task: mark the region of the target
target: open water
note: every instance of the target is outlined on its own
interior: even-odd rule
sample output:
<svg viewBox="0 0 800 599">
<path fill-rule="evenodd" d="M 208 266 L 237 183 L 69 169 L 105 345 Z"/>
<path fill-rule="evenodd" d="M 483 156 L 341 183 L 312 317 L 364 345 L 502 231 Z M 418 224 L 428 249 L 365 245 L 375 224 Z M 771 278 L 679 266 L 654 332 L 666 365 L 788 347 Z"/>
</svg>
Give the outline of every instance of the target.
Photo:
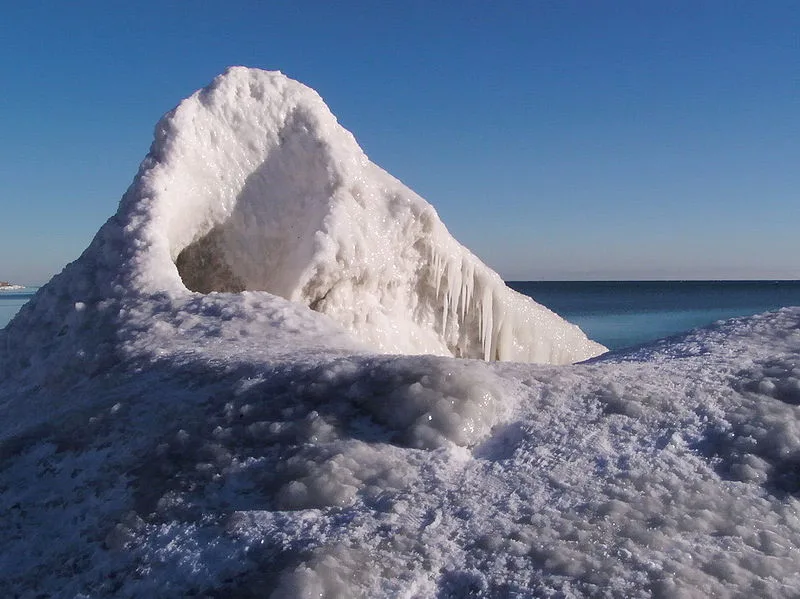
<svg viewBox="0 0 800 599">
<path fill-rule="evenodd" d="M 512 288 L 531 297 L 582 328 L 588 336 L 612 349 L 618 349 L 652 341 L 724 319 L 755 314 L 782 307 L 800 305 L 800 281 L 560 281 L 508 282 Z M 19 291 L 0 292 L 0 327 L 4 327 L 24 304 L 34 295 L 38 288 L 29 287 Z"/>
<path fill-rule="evenodd" d="M 753 315 L 786 306 L 800 306 L 800 281 L 639 281 L 551 282 L 507 282 L 510 287 L 533 298 L 568 320 L 580 326 L 588 336 L 612 349 L 617 349 L 641 344 L 733 317 Z"/>
<path fill-rule="evenodd" d="M 27 287 L 21 290 L 11 291 L 4 291 L 0 290 L 0 328 L 4 327 L 27 301 L 36 293 L 39 287 Z"/>
</svg>

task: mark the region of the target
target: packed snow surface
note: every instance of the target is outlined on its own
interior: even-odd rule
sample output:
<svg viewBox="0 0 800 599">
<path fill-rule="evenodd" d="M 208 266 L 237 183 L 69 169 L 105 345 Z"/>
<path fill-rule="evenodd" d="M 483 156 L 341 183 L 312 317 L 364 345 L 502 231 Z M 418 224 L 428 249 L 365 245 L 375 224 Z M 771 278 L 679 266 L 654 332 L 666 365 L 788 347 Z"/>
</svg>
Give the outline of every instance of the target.
<svg viewBox="0 0 800 599">
<path fill-rule="evenodd" d="M 155 143 L 121 205 L 84 254 L 39 291 L 0 335 L 0 588 L 9 597 L 664 597 L 795 596 L 800 582 L 800 307 L 734 320 L 648 346 L 571 365 L 522 364 L 464 358 L 572 362 L 603 350 L 549 311 L 506 290 L 497 277 L 449 236 L 431 207 L 367 160 L 314 92 L 278 74 L 234 68 L 173 110 L 158 126 Z"/>
</svg>

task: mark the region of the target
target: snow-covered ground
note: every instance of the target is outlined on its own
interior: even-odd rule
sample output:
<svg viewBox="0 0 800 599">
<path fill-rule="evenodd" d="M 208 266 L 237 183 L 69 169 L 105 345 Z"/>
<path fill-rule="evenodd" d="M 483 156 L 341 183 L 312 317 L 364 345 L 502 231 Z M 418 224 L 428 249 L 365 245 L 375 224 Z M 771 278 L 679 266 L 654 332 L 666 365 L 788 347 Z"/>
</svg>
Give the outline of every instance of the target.
<svg viewBox="0 0 800 599">
<path fill-rule="evenodd" d="M 793 596 L 800 583 L 800 423 L 800 308 L 727 322 L 629 353 L 613 353 L 568 366 L 603 351 L 576 328 L 513 291 L 449 235 L 429 205 L 370 162 L 313 91 L 276 73 L 234 68 L 165 117 L 133 185 L 85 253 L 40 291 L 0 335 L 0 586 L 8 596 L 111 597 L 480 597 L 597 596 L 624 597 Z"/>
</svg>

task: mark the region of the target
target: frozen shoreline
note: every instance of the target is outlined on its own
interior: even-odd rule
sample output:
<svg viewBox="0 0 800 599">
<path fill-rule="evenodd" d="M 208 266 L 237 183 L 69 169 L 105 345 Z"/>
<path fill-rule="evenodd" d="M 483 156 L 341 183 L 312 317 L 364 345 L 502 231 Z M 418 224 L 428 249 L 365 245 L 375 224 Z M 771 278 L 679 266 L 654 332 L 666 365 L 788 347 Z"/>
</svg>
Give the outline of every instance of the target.
<svg viewBox="0 0 800 599">
<path fill-rule="evenodd" d="M 266 596 L 276 599 L 323 597 L 609 597 L 792 596 L 800 585 L 800 474 L 800 308 L 724 322 L 658 343 L 562 366 L 466 359 L 462 356 L 568 362 L 596 355 L 603 349 L 553 313 L 504 289 L 497 276 L 449 236 L 430 205 L 371 164 L 314 92 L 278 74 L 234 68 L 168 114 L 157 127 L 156 141 L 118 209 L 81 256 L 45 285 L 0 334 L 0 586 L 11 596 L 119 597 Z"/>
</svg>

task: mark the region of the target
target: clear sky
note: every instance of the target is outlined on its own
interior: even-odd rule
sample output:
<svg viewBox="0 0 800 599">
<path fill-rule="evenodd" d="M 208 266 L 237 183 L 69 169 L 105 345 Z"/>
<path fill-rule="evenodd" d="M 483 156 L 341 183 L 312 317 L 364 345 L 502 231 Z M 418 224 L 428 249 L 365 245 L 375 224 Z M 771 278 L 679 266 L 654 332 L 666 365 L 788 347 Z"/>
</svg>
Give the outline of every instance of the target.
<svg viewBox="0 0 800 599">
<path fill-rule="evenodd" d="M 300 2 L 235 1 L 3 2 L 0 23 L 0 279 L 41 284 L 80 253 L 116 207 L 148 149 L 154 125 L 163 113 L 232 64 L 279 70 L 315 88 L 372 159 L 433 203 L 453 235 L 508 279 L 800 278 L 800 2 L 771 0 L 506 1 Z"/>
</svg>

